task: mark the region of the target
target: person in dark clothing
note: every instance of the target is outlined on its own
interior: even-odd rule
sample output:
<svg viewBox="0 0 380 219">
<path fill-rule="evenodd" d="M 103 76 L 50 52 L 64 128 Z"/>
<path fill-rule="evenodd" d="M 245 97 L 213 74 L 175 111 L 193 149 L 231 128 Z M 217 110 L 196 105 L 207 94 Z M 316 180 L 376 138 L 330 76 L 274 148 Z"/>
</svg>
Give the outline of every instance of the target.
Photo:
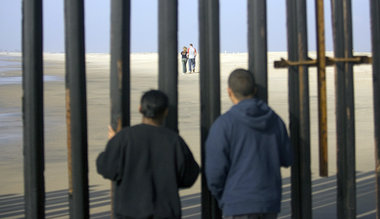
<svg viewBox="0 0 380 219">
<path fill-rule="evenodd" d="M 181 58 L 182 66 L 183 74 L 186 74 L 187 69 L 186 66 L 188 58 L 187 57 L 187 47 L 183 47 L 183 49 L 180 54 L 181 54 Z"/>
<path fill-rule="evenodd" d="M 253 76 L 249 71 L 242 69 L 236 69 L 230 75 L 228 81 L 228 94 L 234 105 L 231 109 L 222 115 L 213 123 L 206 141 L 205 158 L 205 172 L 208 186 L 211 192 L 218 202 L 225 218 L 232 219 L 263 219 L 275 218 L 280 211 L 281 197 L 281 166 L 286 167 L 292 165 L 292 150 L 285 124 L 277 114 L 263 101 L 254 97 L 256 89 Z"/>
<path fill-rule="evenodd" d="M 115 196 L 114 209 L 116 218 L 181 218 L 181 206 L 178 192 L 179 188 L 186 188 L 191 187 L 196 180 L 199 173 L 199 167 L 184 140 L 175 132 L 162 126 L 164 120 L 168 112 L 168 98 L 163 92 L 156 90 L 150 90 L 142 96 L 139 111 L 143 114 L 142 123 L 131 127 L 124 128 L 108 141 L 105 151 L 100 153 L 96 161 L 97 170 L 103 177 L 114 181 L 116 185 L 114 194 Z M 111 127 L 110 133 L 111 137 L 114 133 Z"/>
</svg>

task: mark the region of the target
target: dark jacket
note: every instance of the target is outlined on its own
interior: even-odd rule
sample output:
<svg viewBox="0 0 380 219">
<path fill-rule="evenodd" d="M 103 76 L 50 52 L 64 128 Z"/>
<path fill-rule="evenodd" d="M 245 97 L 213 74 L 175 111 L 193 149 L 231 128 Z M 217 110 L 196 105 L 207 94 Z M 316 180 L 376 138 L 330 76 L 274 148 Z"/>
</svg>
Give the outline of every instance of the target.
<svg viewBox="0 0 380 219">
<path fill-rule="evenodd" d="M 156 218 L 180 218 L 181 214 L 180 197 L 179 199 L 178 189 L 192 186 L 196 179 L 199 173 L 199 166 L 195 161 L 190 150 L 182 138 L 176 133 L 166 128 L 141 124 L 133 127 L 125 128 L 115 135 L 108 143 L 104 152 L 99 155 L 97 159 L 97 171 L 106 178 L 115 181 L 116 186 L 115 191 L 115 213 L 120 216 L 135 218 L 141 218 L 154 216 Z"/>
<path fill-rule="evenodd" d="M 273 111 L 269 107 L 266 103 L 258 99 L 248 99 L 240 102 L 216 120 L 210 130 L 206 143 L 206 151 L 205 168 L 208 187 L 217 200 L 225 216 L 256 213 L 274 213 L 280 211 L 281 195 L 281 177 L 280 166 L 288 167 L 292 162 L 292 155 L 290 142 L 285 125 L 278 115 Z"/>
</svg>

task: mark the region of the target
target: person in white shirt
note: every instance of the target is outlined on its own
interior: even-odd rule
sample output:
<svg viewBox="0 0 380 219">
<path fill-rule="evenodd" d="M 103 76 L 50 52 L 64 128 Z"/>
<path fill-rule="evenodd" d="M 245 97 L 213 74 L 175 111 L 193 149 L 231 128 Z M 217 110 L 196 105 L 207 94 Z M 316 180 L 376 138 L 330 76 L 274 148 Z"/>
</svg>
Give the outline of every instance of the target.
<svg viewBox="0 0 380 219">
<path fill-rule="evenodd" d="M 189 70 L 190 74 L 191 72 L 195 72 L 195 59 L 197 54 L 196 50 L 193 46 L 193 44 L 190 44 L 189 49 L 188 47 L 187 53 L 189 64 Z"/>
</svg>

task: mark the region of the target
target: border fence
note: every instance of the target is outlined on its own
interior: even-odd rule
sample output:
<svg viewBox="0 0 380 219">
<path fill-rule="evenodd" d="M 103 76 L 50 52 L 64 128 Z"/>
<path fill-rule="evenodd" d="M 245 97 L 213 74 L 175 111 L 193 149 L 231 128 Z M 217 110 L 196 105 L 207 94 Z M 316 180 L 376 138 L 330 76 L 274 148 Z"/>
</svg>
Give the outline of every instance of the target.
<svg viewBox="0 0 380 219">
<path fill-rule="evenodd" d="M 308 58 L 307 37 L 306 0 L 286 0 L 287 20 L 288 60 L 282 59 L 274 62 L 274 66 L 280 68 L 288 68 L 290 134 L 294 152 L 295 161 L 291 171 L 291 197 L 292 219 L 312 218 L 312 204 L 310 158 L 310 124 L 308 74 L 308 68 L 317 67 L 318 77 L 319 146 L 320 150 L 320 176 L 327 176 L 327 137 L 326 86 L 325 75 L 327 66 L 334 66 L 336 77 L 337 171 L 337 218 L 342 219 L 356 218 L 355 133 L 353 64 L 373 64 L 374 134 L 375 139 L 377 218 L 380 218 L 380 50 L 380 1 L 370 0 L 370 10 L 372 42 L 372 57 L 353 55 L 351 0 L 330 0 L 331 4 L 334 39 L 334 57 L 326 57 L 325 48 L 323 0 L 315 0 L 317 44 L 317 59 Z M 43 97 L 42 0 L 23 0 L 22 39 L 23 74 L 23 108 L 25 211 L 26 218 L 44 218 L 45 214 Z M 89 218 L 89 198 L 87 146 L 87 114 L 85 72 L 84 23 L 84 0 L 65 0 L 66 89 L 66 104 L 68 139 L 68 165 L 70 185 L 68 191 L 71 218 Z M 220 115 L 219 0 L 199 0 L 200 85 L 200 106 L 201 162 L 204 163 L 204 143 L 212 123 Z M 130 125 L 130 19 L 131 13 L 130 0 L 111 0 L 111 64 L 110 85 L 111 107 L 110 124 L 115 131 Z M 159 48 L 159 73 L 158 88 L 169 95 L 169 115 L 165 125 L 178 132 L 178 64 L 177 60 L 178 24 L 178 0 L 158 0 Z M 268 101 L 266 0 L 247 0 L 248 20 L 248 67 L 254 75 L 258 86 L 258 98 Z M 201 208 L 202 219 L 221 218 L 221 212 L 207 188 L 204 177 L 202 174 Z"/>
</svg>

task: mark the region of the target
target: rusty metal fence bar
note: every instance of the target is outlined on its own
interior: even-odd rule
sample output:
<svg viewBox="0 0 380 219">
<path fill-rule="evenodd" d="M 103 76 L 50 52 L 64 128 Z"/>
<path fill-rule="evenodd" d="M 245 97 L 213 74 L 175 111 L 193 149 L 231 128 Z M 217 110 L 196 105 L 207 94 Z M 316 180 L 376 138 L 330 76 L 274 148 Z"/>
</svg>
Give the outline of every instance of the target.
<svg viewBox="0 0 380 219">
<path fill-rule="evenodd" d="M 256 96 L 268 103 L 268 86 L 267 63 L 267 19 L 266 17 L 267 13 L 266 4 L 266 0 L 247 0 L 248 4 L 248 48 L 249 54 L 248 67 L 251 73 L 253 73 L 257 87 L 257 91 Z"/>
<path fill-rule="evenodd" d="M 130 126 L 130 89 L 131 85 L 130 78 L 130 42 L 131 4 L 130 0 L 111 0 L 111 14 L 110 25 L 111 29 L 110 44 L 110 55 L 111 59 L 110 66 L 110 98 L 111 102 L 110 115 L 110 125 L 114 131 L 119 131 L 124 127 Z M 114 183 L 111 183 L 111 217 L 114 218 L 114 187 L 115 189 Z"/>
<path fill-rule="evenodd" d="M 324 8 L 324 4 L 323 0 L 315 0 L 316 22 L 317 44 L 316 46 L 317 50 L 317 55 L 318 89 L 318 101 L 319 135 L 319 164 L 320 176 L 328 176 L 328 158 L 327 135 L 327 108 L 326 73 L 326 66 L 325 43 L 325 39 Z"/>
<path fill-rule="evenodd" d="M 110 70 L 110 87 L 111 109 L 110 125 L 113 129 L 118 131 L 123 127 L 130 125 L 130 0 L 111 0 L 111 42 L 110 53 L 111 57 Z"/>
<path fill-rule="evenodd" d="M 292 166 L 291 175 L 292 203 L 291 201 L 292 211 L 292 218 L 296 219 L 301 218 L 311 218 L 311 181 L 310 158 L 310 129 L 309 106 L 308 67 L 302 65 L 297 67 L 289 67 L 289 104 L 290 126 L 290 134 L 294 152 L 294 162 Z M 288 35 L 288 58 L 292 61 L 301 60 L 299 61 L 307 60 L 307 40 L 306 17 L 306 0 L 287 0 L 287 13 Z"/>
<path fill-rule="evenodd" d="M 377 0 L 371 0 L 370 3 L 371 23 L 372 41 L 373 73 L 373 93 L 374 115 L 374 120 L 375 154 L 376 166 L 375 170 L 376 174 L 376 192 L 377 204 L 376 202 L 377 211 L 376 218 L 380 219 L 380 2 Z"/>
<path fill-rule="evenodd" d="M 205 141 L 207 137 L 209 129 L 214 121 L 220 114 L 220 62 L 219 27 L 219 0 L 198 0 L 199 14 L 199 43 L 200 47 L 199 51 L 200 55 L 200 112 L 201 146 L 201 166 L 204 166 Z M 221 218 L 221 212 L 216 201 L 212 196 L 207 187 L 206 179 L 202 170 L 201 194 L 202 212 L 202 218 L 207 219 L 216 219 Z"/>
<path fill-rule="evenodd" d="M 335 68 L 336 78 L 336 98 L 337 150 L 337 215 L 339 219 L 345 219 L 356 218 L 356 192 L 355 169 L 355 123 L 354 100 L 353 71 L 353 65 L 347 62 L 345 63 L 337 63 Z M 335 57 L 340 58 L 349 58 L 353 56 L 352 51 L 352 29 L 351 4 L 351 0 L 331 0 L 334 40 L 334 49 Z"/>
<path fill-rule="evenodd" d="M 23 0 L 22 5 L 22 10 L 23 14 L 22 21 L 22 44 L 23 94 L 22 106 L 23 118 L 23 139 L 24 170 L 25 218 L 45 218 L 45 190 L 44 167 L 44 131 L 43 108 L 43 51 L 42 34 L 43 30 L 42 21 L 42 0 Z"/>
<path fill-rule="evenodd" d="M 85 64 L 84 9 L 84 4 L 83 0 L 65 0 L 65 17 L 66 71 L 66 83 L 70 109 L 70 126 L 68 135 L 70 135 L 71 143 L 72 180 L 72 203 L 70 213 L 72 218 L 89 218 L 89 202 L 88 179 L 88 156 L 87 152 L 88 148 L 87 129 L 87 112 L 86 89 Z"/>
<path fill-rule="evenodd" d="M 347 62 L 358 65 L 359 64 L 372 64 L 372 57 L 364 56 L 354 56 L 346 58 L 339 58 L 335 57 L 333 58 L 325 56 L 325 62 L 326 66 L 332 66 L 336 64 L 336 63 Z M 307 60 L 299 61 L 292 61 L 281 58 L 281 60 L 277 61 L 274 62 L 274 67 L 277 68 L 283 68 L 291 66 L 296 66 L 303 65 L 311 67 L 312 66 L 318 66 L 319 59 L 314 59 L 308 58 Z"/>
<path fill-rule="evenodd" d="M 159 63 L 159 79 L 158 83 L 159 89 L 167 94 L 169 99 L 169 113 L 165 122 L 165 126 L 178 132 L 178 60 L 178 44 L 178 0 L 159 0 L 159 24 L 158 22 L 159 30 L 159 37 L 158 35 L 159 47 L 158 57 Z"/>
</svg>

